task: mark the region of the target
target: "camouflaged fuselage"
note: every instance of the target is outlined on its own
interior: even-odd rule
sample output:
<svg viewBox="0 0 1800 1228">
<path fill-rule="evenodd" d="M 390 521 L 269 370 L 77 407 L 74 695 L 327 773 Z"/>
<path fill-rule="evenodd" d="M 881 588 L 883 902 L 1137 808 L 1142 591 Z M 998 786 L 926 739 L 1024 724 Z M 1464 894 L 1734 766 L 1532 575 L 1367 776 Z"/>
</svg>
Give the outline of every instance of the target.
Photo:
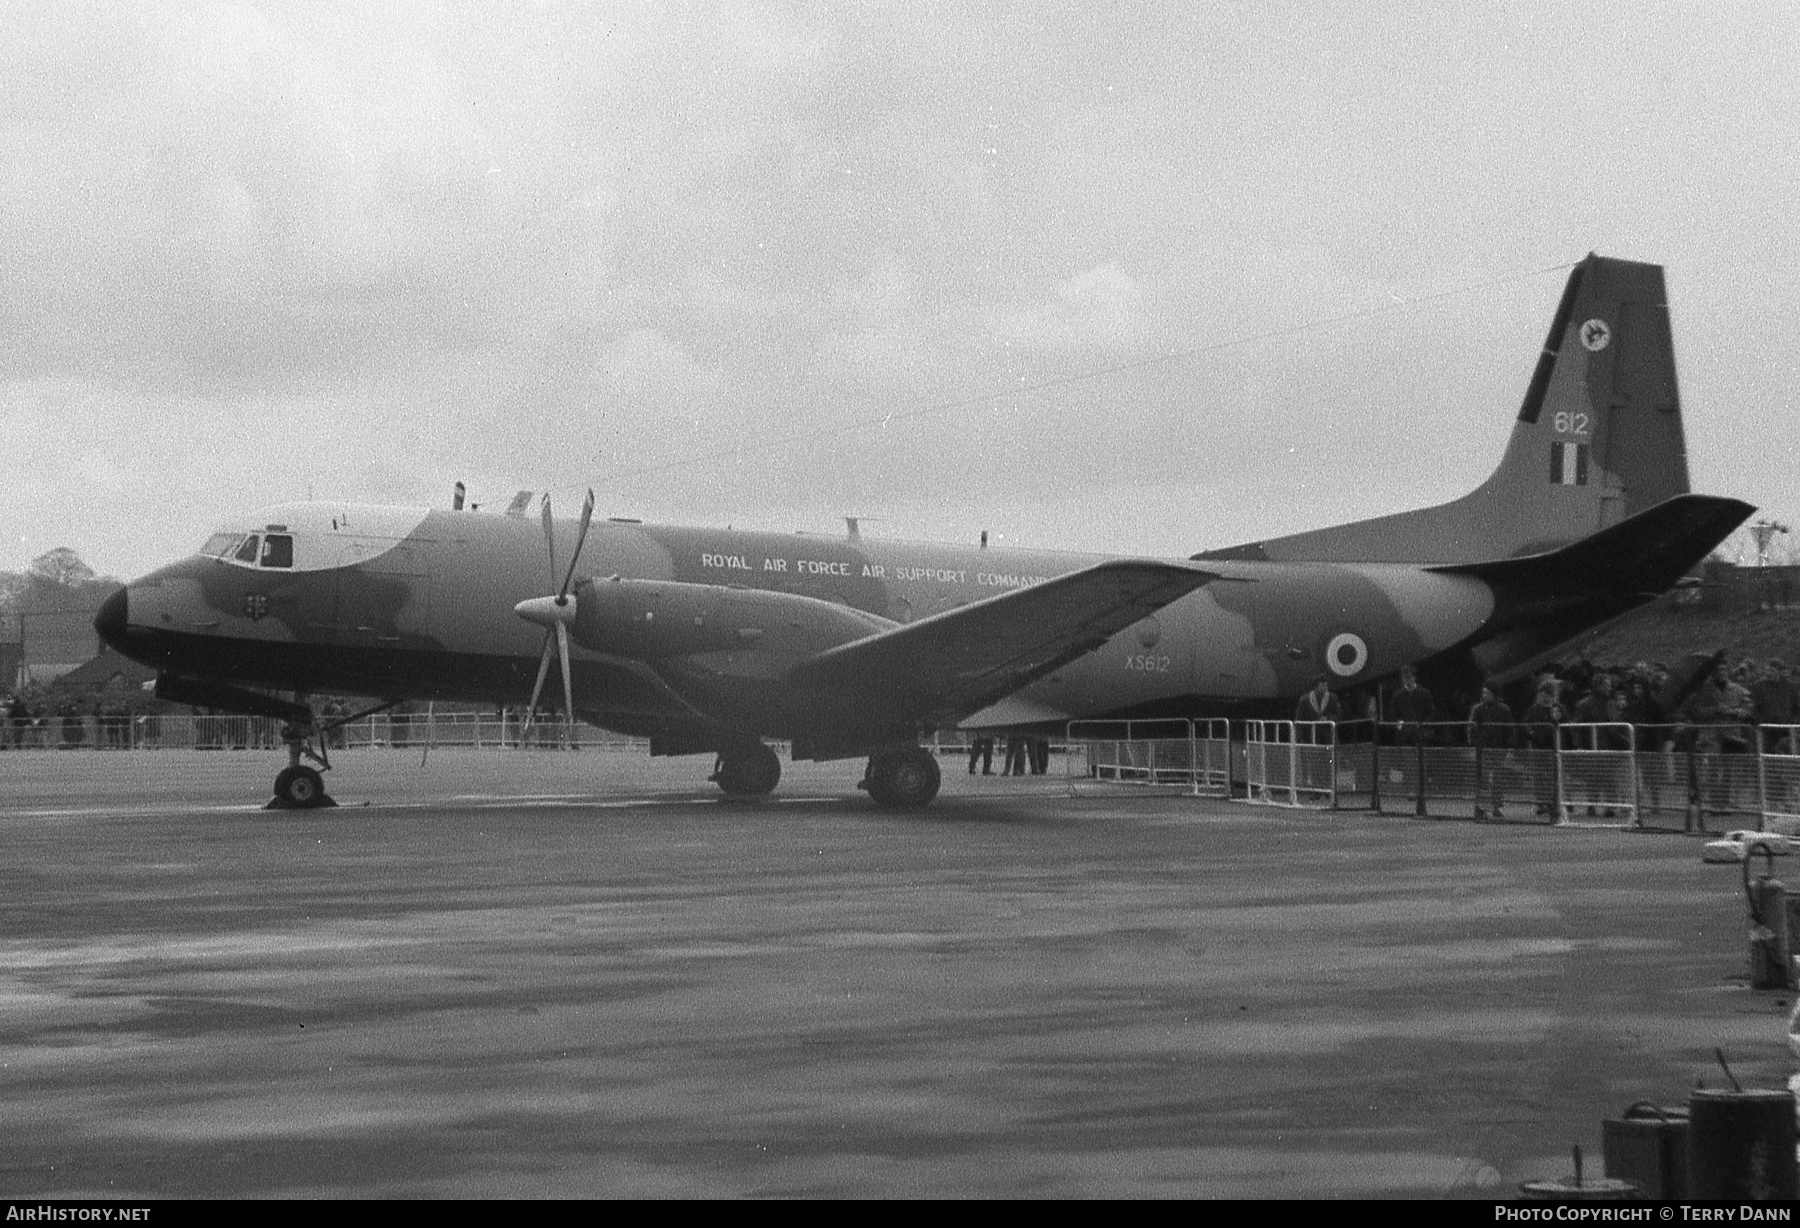
<svg viewBox="0 0 1800 1228">
<path fill-rule="evenodd" d="M 288 567 L 202 554 L 158 570 L 129 585 L 125 650 L 170 672 L 303 692 L 520 705 L 529 699 L 545 633 L 514 614 L 517 602 L 555 591 L 538 522 L 526 518 L 433 510 L 301 504 L 264 509 L 226 534 L 280 533 L 293 541 Z M 1403 565 L 1241 563 L 1208 563 L 1219 578 L 965 723 L 1021 725 L 1124 715 L 1211 715 L 1291 703 L 1321 673 L 1346 686 L 1371 681 L 1476 636 L 1495 609 L 1494 595 L 1481 581 Z M 1103 556 L 607 522 L 595 523 L 582 554 L 581 573 L 798 594 L 903 624 L 1089 566 Z M 573 650 L 576 708 L 597 724 L 642 734 L 698 721 L 766 737 L 808 737 L 807 705 L 783 702 L 779 677 L 756 667 L 760 646 L 646 660 Z M 575 544 L 575 524 L 557 523 L 558 556 L 567 559 Z M 728 600 L 707 617 L 731 618 Z"/>
</svg>

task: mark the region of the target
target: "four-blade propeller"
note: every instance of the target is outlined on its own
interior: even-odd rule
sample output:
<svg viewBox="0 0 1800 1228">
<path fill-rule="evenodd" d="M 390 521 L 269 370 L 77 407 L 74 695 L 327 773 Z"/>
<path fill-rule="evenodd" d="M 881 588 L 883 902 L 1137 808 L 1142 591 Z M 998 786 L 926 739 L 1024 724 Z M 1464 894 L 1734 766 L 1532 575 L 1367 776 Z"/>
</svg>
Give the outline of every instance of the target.
<svg viewBox="0 0 1800 1228">
<path fill-rule="evenodd" d="M 550 496 L 546 492 L 541 501 L 541 516 L 549 563 L 550 583 L 556 586 L 555 596 L 529 599 L 516 604 L 515 611 L 522 619 L 546 627 L 545 640 L 527 714 L 525 729 L 527 734 L 533 723 L 554 650 L 559 660 L 565 700 L 565 739 L 572 728 L 574 710 L 568 628 L 575 620 L 577 606 L 570 590 L 589 528 L 595 504 L 594 492 L 588 489 L 583 505 L 577 538 L 572 556 L 559 584 Z"/>
</svg>

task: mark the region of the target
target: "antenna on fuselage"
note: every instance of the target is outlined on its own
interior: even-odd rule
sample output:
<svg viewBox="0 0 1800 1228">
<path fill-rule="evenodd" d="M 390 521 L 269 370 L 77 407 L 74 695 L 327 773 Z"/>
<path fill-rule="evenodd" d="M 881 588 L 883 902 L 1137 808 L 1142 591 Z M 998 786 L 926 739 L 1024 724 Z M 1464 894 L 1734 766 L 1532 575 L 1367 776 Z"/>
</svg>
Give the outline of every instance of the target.
<svg viewBox="0 0 1800 1228">
<path fill-rule="evenodd" d="M 459 480 L 454 483 L 452 510 L 459 511 L 464 510 L 466 491 L 465 483 Z"/>
</svg>

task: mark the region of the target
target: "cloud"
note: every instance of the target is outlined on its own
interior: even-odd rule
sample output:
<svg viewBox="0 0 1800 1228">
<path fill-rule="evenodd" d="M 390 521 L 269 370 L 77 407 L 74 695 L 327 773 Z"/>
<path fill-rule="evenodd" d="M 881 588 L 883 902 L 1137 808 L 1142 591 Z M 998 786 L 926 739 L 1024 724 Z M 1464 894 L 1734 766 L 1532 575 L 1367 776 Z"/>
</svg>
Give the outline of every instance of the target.
<svg viewBox="0 0 1800 1228">
<path fill-rule="evenodd" d="M 601 347 L 593 368 L 593 380 L 598 397 L 597 414 L 616 414 L 623 420 L 647 412 L 659 416 L 672 410 L 701 422 L 719 395 L 721 384 L 719 373 L 694 361 L 681 347 L 653 329 L 637 328 Z"/>
<path fill-rule="evenodd" d="M 508 131 L 509 103 L 531 100 L 533 73 L 484 107 L 461 71 L 477 47 L 466 24 L 356 18 L 348 6 L 144 5 L 30 8 L 20 47 L 4 66 L 17 73 L 0 101 L 0 135 L 11 171 L 0 186 L 0 212 L 9 226 L 0 307 L 10 342 L 6 362 L 14 372 L 111 373 L 191 387 L 315 369 L 363 369 L 380 350 L 467 336 L 481 319 L 514 328 L 518 304 L 552 298 L 590 248 L 545 222 L 575 196 L 563 180 L 584 175 L 581 156 L 556 158 Z"/>
<path fill-rule="evenodd" d="M 1056 288 L 1054 299 L 1010 314 L 996 323 L 994 332 L 1002 341 L 1027 347 L 1055 350 L 1095 350 L 1105 353 L 1127 353 L 1141 348 L 1153 331 L 1138 285 L 1115 263 L 1108 263 L 1069 279 Z"/>
</svg>

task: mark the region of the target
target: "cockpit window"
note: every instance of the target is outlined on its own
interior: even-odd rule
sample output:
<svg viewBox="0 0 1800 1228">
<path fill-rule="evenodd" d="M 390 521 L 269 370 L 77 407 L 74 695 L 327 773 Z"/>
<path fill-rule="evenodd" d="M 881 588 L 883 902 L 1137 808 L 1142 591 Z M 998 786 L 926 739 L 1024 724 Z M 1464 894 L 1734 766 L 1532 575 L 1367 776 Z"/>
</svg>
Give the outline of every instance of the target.
<svg viewBox="0 0 1800 1228">
<path fill-rule="evenodd" d="M 239 561 L 254 564 L 258 559 L 260 543 L 260 535 L 252 534 L 245 538 L 233 557 Z"/>
<path fill-rule="evenodd" d="M 265 568 L 291 568 L 293 564 L 293 536 L 285 534 L 268 534 L 263 541 L 261 557 L 261 566 Z"/>
<path fill-rule="evenodd" d="M 224 557 L 240 542 L 242 535 L 238 533 L 214 533 L 201 548 L 200 555 L 217 558 Z"/>
</svg>

